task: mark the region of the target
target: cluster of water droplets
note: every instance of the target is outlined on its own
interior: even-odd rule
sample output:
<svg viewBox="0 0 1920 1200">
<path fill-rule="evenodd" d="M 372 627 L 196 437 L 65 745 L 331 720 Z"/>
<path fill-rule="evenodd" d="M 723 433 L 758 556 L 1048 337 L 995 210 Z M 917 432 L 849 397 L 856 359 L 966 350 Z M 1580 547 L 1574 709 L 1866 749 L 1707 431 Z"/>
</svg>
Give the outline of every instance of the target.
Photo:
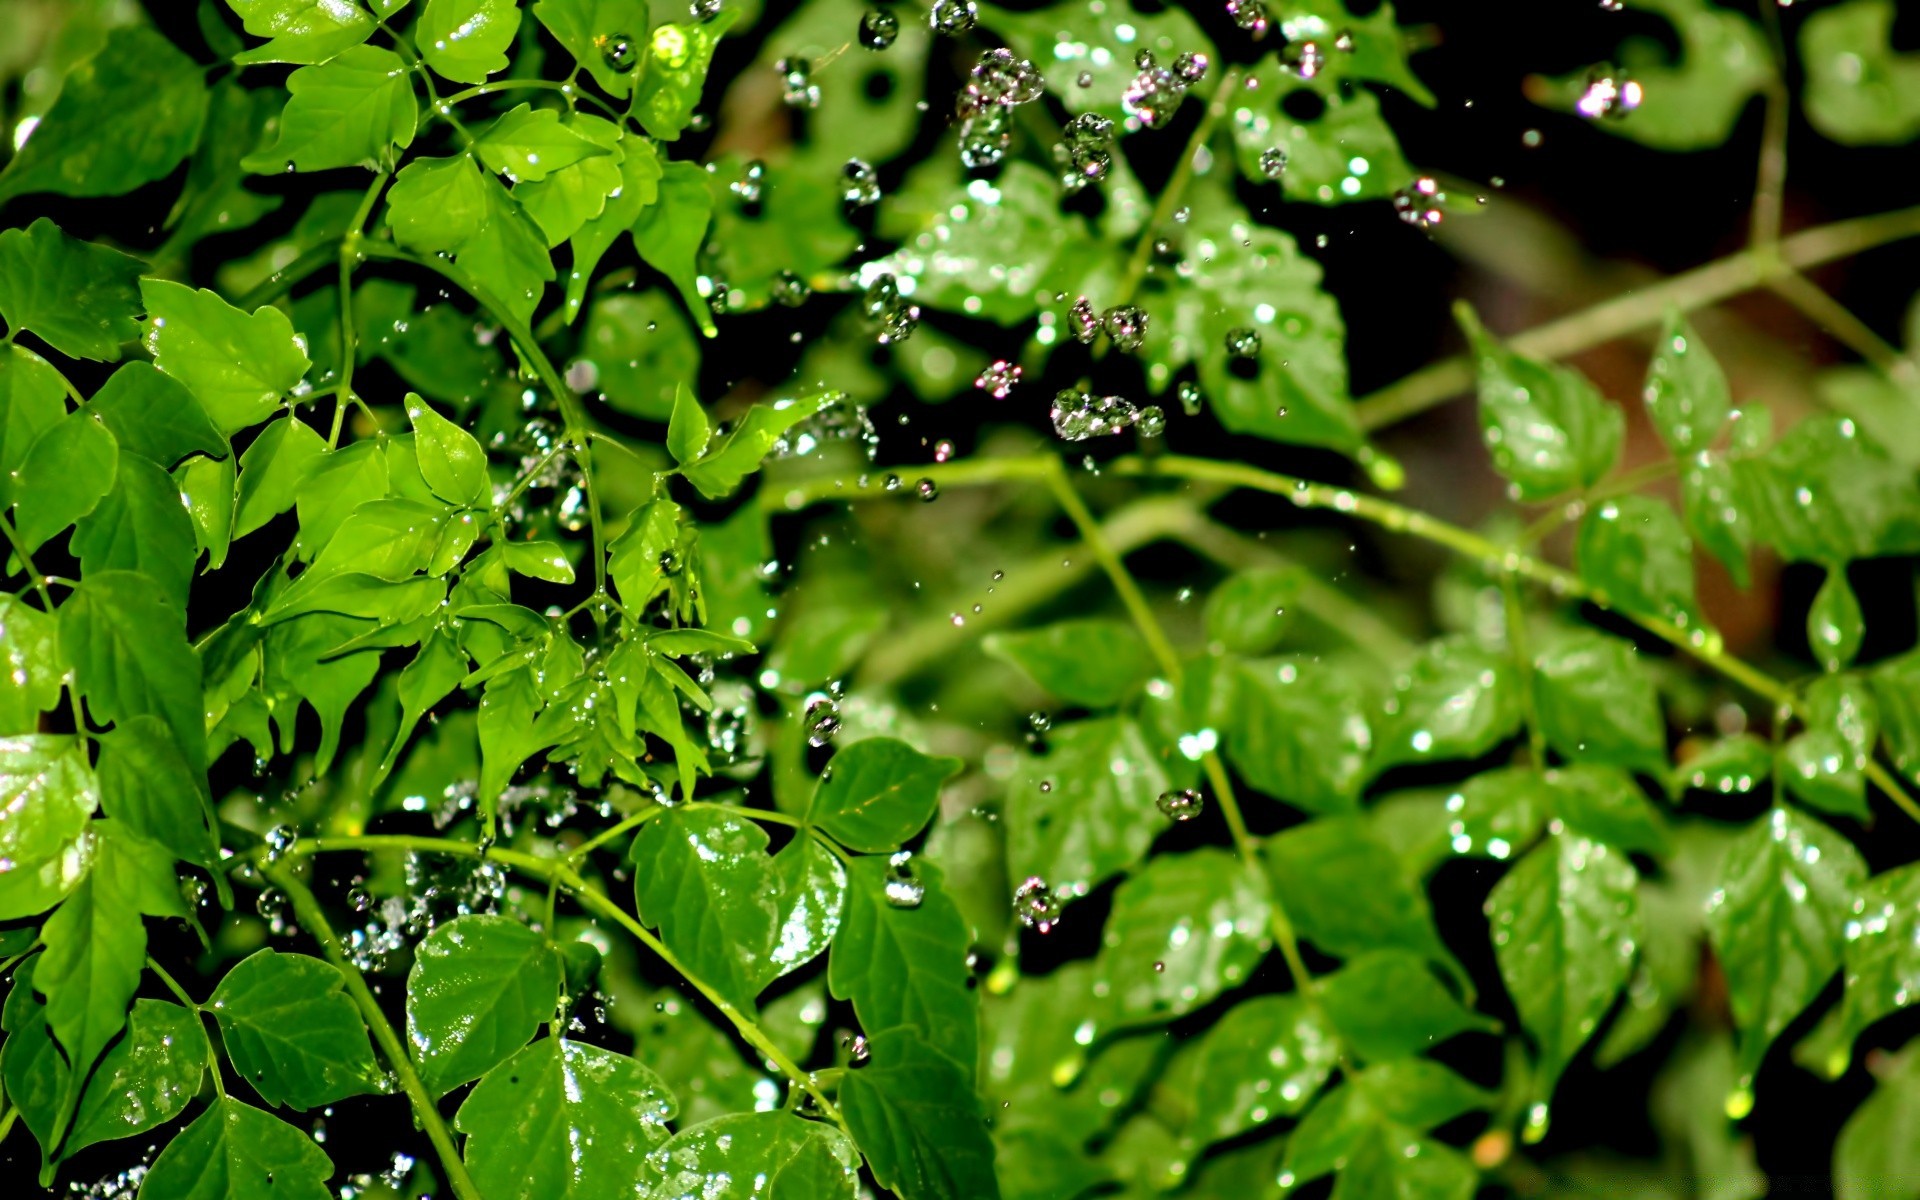
<svg viewBox="0 0 1920 1200">
<path fill-rule="evenodd" d="M 1621 119 L 1639 107 L 1644 97 L 1641 85 L 1624 72 L 1607 65 L 1600 65 L 1589 70 L 1583 90 L 1574 107 L 1579 114 L 1590 119 Z"/>
<path fill-rule="evenodd" d="M 388 1168 L 377 1176 L 369 1173 L 352 1174 L 338 1192 L 340 1200 L 358 1200 L 378 1188 L 396 1195 L 407 1195 L 408 1183 L 415 1170 L 416 1162 L 412 1156 L 396 1151 L 392 1156 Z"/>
<path fill-rule="evenodd" d="M 996 360 L 981 371 L 974 381 L 974 386 L 998 400 L 1006 400 L 1022 377 L 1023 371 L 1021 367 L 1006 360 Z"/>
<path fill-rule="evenodd" d="M 1163 815 L 1176 822 L 1184 822 L 1194 819 L 1204 811 L 1205 803 L 1202 793 L 1193 788 L 1166 791 L 1157 797 L 1156 806 Z"/>
<path fill-rule="evenodd" d="M 1430 176 L 1421 176 L 1408 186 L 1398 190 L 1392 195 L 1396 214 L 1405 222 L 1423 230 L 1431 230 L 1441 224 L 1444 217 L 1447 197 L 1436 179 Z"/>
<path fill-rule="evenodd" d="M 878 341 L 883 345 L 906 341 L 918 327 L 921 313 L 919 306 L 911 303 L 901 296 L 897 279 L 893 274 L 882 273 L 877 275 L 866 285 L 862 297 L 862 306 L 864 314 L 879 326 Z"/>
<path fill-rule="evenodd" d="M 1095 396 L 1076 387 L 1057 391 L 1049 412 L 1056 433 L 1064 440 L 1078 442 L 1094 437 L 1120 433 L 1140 420 L 1145 411 L 1119 396 Z"/>
<path fill-rule="evenodd" d="M 347 905 L 362 918 L 361 924 L 344 932 L 342 939 L 350 959 L 361 971 L 379 973 L 392 968 L 410 947 L 443 922 L 462 915 L 496 913 L 505 894 L 507 879 L 504 869 L 492 862 L 410 854 L 405 862 L 405 887 L 403 893 L 376 899 L 365 887 L 357 884 L 348 890 Z"/>
<path fill-rule="evenodd" d="M 1210 64 L 1206 55 L 1190 52 L 1180 54 L 1171 68 L 1160 66 L 1152 52 L 1142 49 L 1135 56 L 1136 73 L 1122 95 L 1123 110 L 1143 127 L 1151 129 L 1164 125 L 1178 108 L 1188 88 L 1204 79 Z"/>
<path fill-rule="evenodd" d="M 820 87 L 812 78 L 813 63 L 803 55 L 779 59 L 774 66 L 782 81 L 782 101 L 788 107 L 798 109 L 813 109 L 818 107 L 821 97 Z"/>
<path fill-rule="evenodd" d="M 986 51 L 971 71 L 956 100 L 956 115 L 960 121 L 958 138 L 962 161 L 970 168 L 990 167 L 1001 162 L 1011 145 L 1014 108 L 1038 99 L 1044 93 L 1044 78 L 1030 60 L 1018 57 L 1008 48 L 997 48 Z"/>
<path fill-rule="evenodd" d="M 1064 141 L 1055 145 L 1053 153 L 1062 170 L 1061 179 L 1063 189 L 1069 194 L 1074 194 L 1090 184 L 1104 180 L 1111 171 L 1112 162 L 1113 121 L 1099 113 L 1085 112 L 1073 118 L 1063 129 Z"/>
<path fill-rule="evenodd" d="M 1013 913 L 1022 925 L 1044 935 L 1056 927 L 1062 912 L 1062 900 L 1043 878 L 1035 876 L 1026 879 L 1016 889 L 1013 898 Z"/>
<path fill-rule="evenodd" d="M 859 40 L 862 46 L 870 50 L 879 51 L 889 48 L 897 39 L 900 27 L 898 17 L 889 10 L 882 8 L 872 8 L 863 15 L 859 31 Z"/>
<path fill-rule="evenodd" d="M 1263 39 L 1271 27 L 1271 18 L 1263 0 L 1226 0 L 1225 11 L 1238 28 L 1252 35 L 1255 40 Z"/>
</svg>

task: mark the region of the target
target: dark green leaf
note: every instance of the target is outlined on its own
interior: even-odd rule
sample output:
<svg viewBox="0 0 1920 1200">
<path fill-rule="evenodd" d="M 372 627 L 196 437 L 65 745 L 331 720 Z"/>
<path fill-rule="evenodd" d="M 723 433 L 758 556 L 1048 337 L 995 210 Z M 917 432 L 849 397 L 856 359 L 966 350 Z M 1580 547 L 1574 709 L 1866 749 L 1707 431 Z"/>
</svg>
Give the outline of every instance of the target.
<svg viewBox="0 0 1920 1200">
<path fill-rule="evenodd" d="M 983 644 L 988 653 L 1015 665 L 1043 689 L 1073 704 L 1098 708 L 1114 706 L 1140 686 L 1153 671 L 1153 663 L 1140 636 L 1127 623 L 1105 619 L 1080 619 L 1064 621 L 1030 631 L 990 634 Z"/>
<path fill-rule="evenodd" d="M 0 735 L 31 734 L 38 730 L 40 714 L 51 710 L 58 702 L 69 666 L 58 647 L 56 617 L 30 606 L 19 596 L 0 596 L 0 679 Z"/>
<path fill-rule="evenodd" d="M 1702 627 L 1695 600 L 1691 542 L 1676 515 L 1666 503 L 1651 496 L 1633 494 L 1597 503 L 1582 521 L 1577 534 L 1575 556 L 1579 572 L 1606 605 L 1628 613 L 1660 619 L 1686 630 L 1700 631 Z"/>
<path fill-rule="evenodd" d="M 197 452 L 221 459 L 231 453 L 227 441 L 212 424 L 188 388 L 146 362 L 130 362 L 117 369 L 88 404 L 113 435 L 123 452 L 139 455 L 166 469 Z"/>
<path fill-rule="evenodd" d="M 899 1026 L 870 1036 L 871 1061 L 845 1077 L 840 1088 L 843 1113 L 878 1182 L 905 1200 L 998 1200 L 1000 1194 L 994 1167 L 994 1151 L 979 1100 L 972 1091 L 970 1070 L 964 1070 L 917 1029 Z"/>
<path fill-rule="evenodd" d="M 1375 732 L 1372 767 L 1376 772 L 1401 763 L 1478 757 L 1519 729 L 1522 708 L 1519 682 L 1508 659 L 1459 635 L 1434 641 L 1423 648 L 1408 671 L 1399 676 Z"/>
<path fill-rule="evenodd" d="M 1891 43 L 1898 7 L 1890 0 L 1851 0 L 1811 14 L 1800 29 L 1800 58 L 1806 73 L 1802 102 L 1808 119 L 1824 136 L 1846 145 L 1903 144 L 1920 134 L 1920 55 L 1898 53 Z"/>
<path fill-rule="evenodd" d="M 189 765 L 164 720 L 152 714 L 139 714 L 123 719 L 101 739 L 98 772 L 102 810 L 139 836 L 169 849 L 177 858 L 213 869 L 218 859 L 218 838 L 204 774 Z"/>
<path fill-rule="evenodd" d="M 1047 755 L 1024 758 L 1007 783 L 1004 817 L 1009 871 L 1017 879 L 1038 876 L 1064 897 L 1082 894 L 1141 860 L 1160 828 L 1153 809 L 1156 799 L 1171 783 L 1135 721 L 1117 716 L 1062 724 L 1049 733 Z"/>
<path fill-rule="evenodd" d="M 154 278 L 141 279 L 141 292 L 151 321 L 145 343 L 159 368 L 188 386 L 221 433 L 229 435 L 266 419 L 304 376 L 310 364 L 285 313 L 266 306 L 249 315 L 226 303 L 217 294 Z"/>
<path fill-rule="evenodd" d="M 1208 848 L 1182 854 L 1157 856 L 1117 889 L 1095 968 L 1095 1024 L 1102 1034 L 1131 1026 L 1161 1024 L 1207 1004 L 1220 993 L 1245 981 L 1269 949 L 1269 909 L 1264 880 L 1223 850 Z"/>
<path fill-rule="evenodd" d="M 280 207 L 283 198 L 247 190 L 241 160 L 261 143 L 264 133 L 278 117 L 284 105 L 275 89 L 242 87 L 236 76 L 216 82 L 211 92 L 204 133 L 188 168 L 185 186 L 169 217 L 172 242 L 188 246 L 216 233 L 227 233 L 249 228 Z"/>
<path fill-rule="evenodd" d="M 145 265 L 140 260 L 112 249 L 71 237 L 44 216 L 25 229 L 0 231 L 0 316 L 8 323 L 10 335 L 27 329 L 67 356 L 111 361 L 120 357 L 120 345 L 138 337 L 137 318 L 142 310 L 136 282 Z"/>
<path fill-rule="evenodd" d="M 22 962 L 13 974 L 13 984 L 0 1013 L 0 1026 L 9 1036 L 0 1041 L 0 1084 L 4 1084 L 8 1101 L 43 1147 L 42 1160 L 48 1161 L 59 1134 L 57 1127 L 67 1112 L 70 1071 L 45 1021 L 44 1006 L 35 992 L 34 975 L 41 957 L 35 956 Z"/>
<path fill-rule="evenodd" d="M 1839 671 L 1851 663 L 1858 653 L 1864 634 L 1864 621 L 1858 600 L 1848 582 L 1844 566 L 1830 566 L 1825 579 L 1810 608 L 1807 619 L 1808 643 L 1824 670 L 1830 673 Z"/>
<path fill-rule="evenodd" d="M 138 572 L 114 570 L 88 576 L 60 608 L 60 643 L 73 664 L 77 687 L 96 719 L 110 723 L 145 713 L 165 719 L 189 766 L 197 770 L 206 758 L 200 665 L 185 637 L 183 613 L 166 605 L 155 582 Z"/>
<path fill-rule="evenodd" d="M 1385 1060 L 1415 1056 L 1461 1033 L 1496 1029 L 1495 1022 L 1466 1008 L 1447 991 L 1421 957 L 1399 950 L 1382 950 L 1357 957 L 1323 980 L 1321 994 L 1328 1014 L 1351 1049 L 1367 1060 Z"/>
<path fill-rule="evenodd" d="M 194 528 L 175 482 L 164 470 L 143 457 L 120 456 L 112 488 L 90 513 L 79 519 L 69 547 L 80 560 L 84 576 L 117 569 L 139 572 L 155 582 L 168 606 L 185 611 L 197 550 Z"/>
<path fill-rule="evenodd" d="M 752 1112 L 724 1116 L 685 1129 L 648 1154 L 643 1172 L 646 1197 L 697 1196 L 705 1200 L 754 1200 L 787 1196 L 853 1200 L 858 1195 L 859 1154 L 847 1136 L 828 1124 L 802 1120 L 787 1112 Z"/>
<path fill-rule="evenodd" d="M 285 1105 L 297 1110 L 318 1108 L 347 1097 L 381 1091 L 381 1072 L 373 1058 L 364 1023 L 339 971 L 321 959 L 263 949 L 230 968 L 205 1006 L 217 1017 L 232 1068 L 270 1105 Z"/>
<path fill-rule="evenodd" d="M 554 1017 L 562 983 L 560 959 L 549 942 L 540 934 L 510 917 L 468 914 L 439 926 L 421 943 L 407 981 L 408 1038 L 425 1082 L 438 1093 L 485 1074 L 524 1046 L 541 1025 Z"/>
<path fill-rule="evenodd" d="M 267 44 L 234 56 L 236 63 L 243 65 L 278 62 L 302 64 L 323 63 L 351 47 L 362 44 L 375 29 L 374 18 L 358 3 L 333 3 L 322 0 L 226 0 L 251 35 L 273 39 Z M 391 0 L 379 0 L 383 13 L 397 7 Z"/>
<path fill-rule="evenodd" d="M 1762 455 L 1734 459 L 1733 468 L 1740 505 L 1751 513 L 1756 538 L 1771 545 L 1788 561 L 1837 562 L 1920 550 L 1920 491 L 1914 487 L 1912 472 L 1860 434 L 1854 420 L 1819 415 L 1800 422 Z"/>
<path fill-rule="evenodd" d="M 1236 156 L 1242 173 L 1253 180 L 1266 177 L 1262 156 L 1270 149 L 1283 148 L 1288 156 L 1280 187 L 1286 199 L 1324 205 L 1386 199 L 1415 176 L 1382 110 L 1379 98 L 1371 89 L 1347 87 L 1328 77 L 1306 82 L 1277 55 L 1271 55 L 1248 75 L 1249 90 L 1232 111 Z M 1335 66 L 1340 56 L 1330 54 L 1328 66 Z M 1384 4 L 1375 15 L 1390 12 Z M 1298 94 L 1303 102 L 1287 103 Z"/>
<path fill-rule="evenodd" d="M 1920 649 L 1880 662 L 1866 673 L 1880 706 L 1881 720 L 1892 761 L 1910 782 L 1920 779 Z"/>
<path fill-rule="evenodd" d="M 1637 783 L 1623 769 L 1595 764 L 1576 764 L 1545 773 L 1546 797 L 1551 813 L 1573 830 L 1619 850 L 1662 855 L 1670 850 L 1664 823 Z"/>
<path fill-rule="evenodd" d="M 209 1052 L 199 1014 L 177 1004 L 140 998 L 133 1003 L 126 1036 L 107 1052 L 82 1096 L 62 1152 L 67 1157 L 94 1143 L 135 1136 L 174 1119 L 199 1091 Z"/>
<path fill-rule="evenodd" d="M 876 858 L 857 858 L 847 867 L 849 883 L 845 915 L 829 954 L 829 986 L 835 999 L 851 1000 L 862 1029 L 878 1031 L 906 1025 L 937 1046 L 971 1079 L 978 1051 L 978 1013 L 967 960 L 971 945 L 967 925 L 943 884 L 941 871 L 929 861 L 913 860 L 914 877 L 924 890 L 918 905 L 901 905 L 890 898 L 887 888 L 888 864 Z"/>
<path fill-rule="evenodd" d="M 156 1160 L 140 1188 L 140 1200 L 330 1200 L 332 1195 L 326 1184 L 334 1168 L 324 1152 L 306 1134 L 258 1109 L 221 1096 L 167 1145 Z"/>
<path fill-rule="evenodd" d="M 1446 952 L 1435 929 L 1424 891 L 1393 851 L 1375 837 L 1366 818 L 1355 815 L 1322 817 L 1267 839 L 1264 852 L 1273 893 L 1300 934 L 1326 953 L 1343 957 L 1388 947 L 1408 950 L 1436 961 L 1446 961 Z"/>
<path fill-rule="evenodd" d="M 512 46 L 521 21 L 521 13 L 514 0 L 427 0 L 415 31 L 415 40 L 428 66 L 447 79 L 470 84 L 485 83 L 489 75 L 508 67 L 507 50 Z"/>
<path fill-rule="evenodd" d="M 296 69 L 286 81 L 291 96 L 281 117 L 276 144 L 242 160 L 245 170 L 263 174 L 280 174 L 290 167 L 304 172 L 356 166 L 378 171 L 392 170 L 397 154 L 411 144 L 418 124 L 418 107 L 407 66 L 392 50 L 357 44 L 322 65 Z"/>
<path fill-rule="evenodd" d="M 714 19 L 699 23 L 660 24 L 652 30 L 647 51 L 646 70 L 634 90 L 631 110 L 651 136 L 669 141 L 676 140 L 689 123 L 702 91 L 717 42 L 740 16 L 740 9 L 723 8 Z"/>
<path fill-rule="evenodd" d="M 82 408 L 66 415 L 32 443 L 14 481 L 16 503 L 14 528 L 30 553 L 94 510 L 113 489 L 118 467 L 118 445 L 96 414 Z"/>
<path fill-rule="evenodd" d="M 640 257 L 674 284 L 696 324 L 708 338 L 715 334 L 711 311 L 699 288 L 697 258 L 713 216 L 714 200 L 704 170 L 690 162 L 666 162 L 657 184 L 657 202 L 645 208 L 631 225 L 632 239 Z"/>
<path fill-rule="evenodd" d="M 1778 768 L 1785 783 L 1798 798 L 1826 812 L 1852 816 L 1863 821 L 1869 817 L 1863 776 L 1879 736 L 1879 707 L 1866 681 L 1854 676 L 1830 675 L 1821 677 L 1808 687 L 1803 715 L 1806 729 L 1787 743 Z"/>
<path fill-rule="evenodd" d="M 1318 813 L 1353 810 L 1367 772 L 1367 756 L 1374 739 L 1367 717 L 1374 700 L 1351 667 L 1316 656 L 1280 658 L 1237 664 L 1228 678 L 1232 702 L 1224 715 L 1225 753 L 1237 771 L 1256 789 L 1303 810 Z"/>
<path fill-rule="evenodd" d="M 1470 308 L 1461 303 L 1455 313 L 1471 341 L 1478 368 L 1480 425 L 1496 470 L 1513 483 L 1521 500 L 1543 500 L 1596 483 L 1615 463 L 1624 433 L 1623 412 L 1605 400 L 1585 377 L 1574 369 L 1539 363 L 1508 350 L 1482 327 Z"/>
<path fill-rule="evenodd" d="M 1535 712 L 1541 732 L 1553 749 L 1568 759 L 1620 765 L 1657 774 L 1665 764 L 1665 721 L 1654 684 L 1630 642 L 1583 630 L 1554 640 L 1536 656 L 1531 677 Z"/>
<path fill-rule="evenodd" d="M 1842 1126 L 1834 1149 L 1833 1184 L 1835 1200 L 1898 1200 L 1915 1195 L 1915 1180 L 1920 1177 L 1920 1167 L 1909 1132 L 1920 1117 L 1920 1052 L 1910 1045 L 1877 1071 L 1876 1088 Z"/>
<path fill-rule="evenodd" d="M 0 351 L 0 505 L 10 504 L 16 491 L 15 476 L 36 440 L 66 415 L 66 387 L 59 372 L 32 351 L 13 344 Z"/>
<path fill-rule="evenodd" d="M 97 54 L 73 68 L 62 84 L 58 98 L 0 174 L 0 199 L 36 192 L 85 197 L 118 195 L 166 176 L 191 153 L 200 135 L 208 105 L 203 69 L 153 29 L 138 25 L 111 31 Z"/>
<path fill-rule="evenodd" d="M 1708 933 L 1725 974 L 1733 1012 L 1740 1030 L 1739 1087 L 1746 1088 L 1770 1044 L 1822 989 L 1841 962 L 1845 922 L 1850 918 L 1853 895 L 1866 876 L 1865 865 L 1852 845 L 1819 820 L 1779 806 L 1745 830 L 1730 850 L 1723 869 L 1723 883 L 1708 902 Z"/>
<path fill-rule="evenodd" d="M 958 759 L 924 755 L 905 742 L 894 738 L 872 738 L 848 744 L 836 752 L 814 794 L 806 817 L 848 848 L 869 853 L 893 851 L 924 828 L 937 810 L 942 783 L 960 771 L 962 764 Z"/>
<path fill-rule="evenodd" d="M 1319 1015 L 1297 995 L 1260 996 L 1235 1006 L 1206 1033 L 1199 1046 L 1194 1120 L 1188 1125 L 1187 1136 L 1197 1147 L 1224 1141 L 1279 1116 L 1295 1116 L 1303 1110 L 1326 1081 L 1338 1058 L 1338 1043 Z"/>
<path fill-rule="evenodd" d="M 619 1195 L 637 1196 L 647 1175 L 646 1152 L 668 1140 L 667 1122 L 677 1113 L 676 1100 L 656 1074 L 634 1059 L 579 1042 L 548 1038 L 525 1047 L 486 1074 L 462 1104 L 453 1125 L 468 1135 L 464 1156 L 477 1188 L 491 1200 L 588 1200 Z"/>
</svg>

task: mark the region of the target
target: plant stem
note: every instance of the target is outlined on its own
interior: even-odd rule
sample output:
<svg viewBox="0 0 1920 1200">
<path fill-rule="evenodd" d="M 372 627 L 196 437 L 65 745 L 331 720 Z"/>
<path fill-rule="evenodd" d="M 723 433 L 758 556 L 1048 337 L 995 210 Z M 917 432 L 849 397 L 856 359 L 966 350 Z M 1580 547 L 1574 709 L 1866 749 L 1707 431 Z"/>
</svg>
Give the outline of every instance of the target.
<svg viewBox="0 0 1920 1200">
<path fill-rule="evenodd" d="M 227 1095 L 221 1073 L 220 1060 L 211 1036 L 206 1034 L 204 1024 L 204 1012 L 179 983 L 152 957 L 148 956 L 145 964 L 162 982 L 181 1004 L 191 1010 L 205 1037 L 208 1061 L 207 1068 L 217 1096 L 224 1101 Z"/>
<path fill-rule="evenodd" d="M 1914 363 L 1831 295 L 1798 271 L 1787 271 L 1771 281 L 1768 288 L 1832 337 L 1853 351 L 1896 383 L 1913 383 L 1916 375 Z"/>
<path fill-rule="evenodd" d="M 328 441 L 329 448 L 337 447 L 347 408 L 355 399 L 352 384 L 357 355 L 357 331 L 354 319 L 351 277 L 360 259 L 361 230 L 388 178 L 384 171 L 375 174 L 356 209 L 338 249 L 338 277 L 341 362 L 334 409 Z"/>
<path fill-rule="evenodd" d="M 1824 225 L 1789 236 L 1770 246 L 1752 247 L 1694 269 L 1537 326 L 1507 339 L 1512 350 L 1536 358 L 1561 359 L 1659 322 L 1670 307 L 1689 312 L 1715 304 L 1770 282 L 1788 269 L 1802 269 L 1856 254 L 1888 243 L 1920 235 L 1920 206 Z M 1362 429 L 1374 430 L 1414 416 L 1470 388 L 1475 374 L 1469 358 L 1457 355 L 1428 366 L 1355 402 Z"/>
<path fill-rule="evenodd" d="M 1233 94 L 1239 90 L 1243 73 L 1241 67 L 1231 67 L 1224 72 L 1199 122 L 1192 133 L 1138 238 L 1113 304 L 1118 305 L 1130 304 L 1144 280 L 1150 264 L 1155 236 L 1168 223 L 1184 201 L 1186 191 L 1195 173 L 1197 156 L 1206 145 L 1229 104 Z"/>
<path fill-rule="evenodd" d="M 380 1005 L 359 970 L 347 954 L 311 891 L 283 865 L 269 865 L 258 859 L 264 877 L 287 893 L 298 921 L 319 943 L 327 959 L 340 971 L 351 994 L 410 1101 L 419 1122 L 434 1147 L 448 1183 L 458 1200 L 480 1200 L 480 1195 L 466 1169 L 440 1113 Z"/>
<path fill-rule="evenodd" d="M 559 885 L 590 913 L 618 923 L 684 979 L 730 1021 L 742 1038 L 798 1087 L 807 1092 L 827 1117 L 851 1136 L 835 1105 L 809 1072 L 798 1066 L 756 1023 L 681 962 L 650 930 L 582 878 L 567 859 L 550 859 L 496 847 L 481 849 L 478 845 L 461 841 L 404 835 L 362 835 L 300 839 L 284 852 L 290 857 L 305 857 L 324 852 L 393 850 L 443 854 L 492 861 L 546 883 Z M 747 814 L 759 819 L 763 814 L 755 810 Z"/>
<path fill-rule="evenodd" d="M 1788 166 L 1787 153 L 1791 107 L 1791 99 L 1783 74 L 1787 58 L 1775 0 L 1760 0 L 1759 6 L 1773 61 L 1773 72 L 1763 92 L 1765 106 L 1749 235 L 1750 244 L 1761 247 L 1776 245 L 1780 237 L 1785 186 Z"/>
</svg>

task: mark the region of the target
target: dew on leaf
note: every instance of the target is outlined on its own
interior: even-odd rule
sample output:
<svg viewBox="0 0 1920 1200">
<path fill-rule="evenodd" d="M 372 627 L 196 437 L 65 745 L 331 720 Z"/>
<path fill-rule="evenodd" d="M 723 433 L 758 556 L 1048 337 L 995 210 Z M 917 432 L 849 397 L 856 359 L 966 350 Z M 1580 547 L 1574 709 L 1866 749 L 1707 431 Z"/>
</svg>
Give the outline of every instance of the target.
<svg viewBox="0 0 1920 1200">
<path fill-rule="evenodd" d="M 875 51 L 885 50 L 895 42 L 899 33 L 899 21 L 896 15 L 886 9 L 874 8 L 865 12 L 860 25 L 859 40 L 865 48 Z"/>
<path fill-rule="evenodd" d="M 904 849 L 889 856 L 883 888 L 884 899 L 895 908 L 911 909 L 918 908 L 925 898 L 926 890 L 924 882 L 917 877 L 913 852 Z"/>
<path fill-rule="evenodd" d="M 638 64 L 640 56 L 638 45 L 631 34 L 622 32 L 611 34 L 597 40 L 602 59 L 606 66 L 617 73 L 624 74 L 632 72 Z"/>
<path fill-rule="evenodd" d="M 703 23 L 710 22 L 718 16 L 723 7 L 722 0 L 691 0 L 689 7 L 690 14 L 693 19 Z"/>
</svg>

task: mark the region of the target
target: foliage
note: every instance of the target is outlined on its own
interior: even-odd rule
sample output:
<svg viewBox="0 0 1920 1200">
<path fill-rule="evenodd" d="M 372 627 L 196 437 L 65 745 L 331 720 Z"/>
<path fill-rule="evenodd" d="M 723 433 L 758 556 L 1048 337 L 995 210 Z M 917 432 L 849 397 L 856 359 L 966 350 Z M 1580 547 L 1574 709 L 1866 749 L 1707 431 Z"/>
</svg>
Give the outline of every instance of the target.
<svg viewBox="0 0 1920 1200">
<path fill-rule="evenodd" d="M 1756 96 L 1768 107 L 1750 247 L 1544 330 L 1503 336 L 1461 303 L 1463 355 L 1368 398 L 1351 394 L 1346 319 L 1293 217 L 1338 206 L 1431 230 L 1471 213 L 1407 161 L 1393 114 L 1439 103 L 1388 3 L 903 5 L 697 0 L 686 14 L 632 0 L 203 0 L 199 7 L 73 4 L 26 81 L 0 185 L 0 523 L 10 587 L 0 603 L 0 1162 L 53 1189 L 154 1200 L 271 1196 L 1032 1198 L 1277 1195 L 1331 1176 L 1333 1196 L 1760 1195 L 1760 1162 L 1740 1123 L 1806 1103 L 1787 1071 L 1868 1084 L 1831 1148 L 1836 1194 L 1920 1196 L 1912 1165 L 1920 879 L 1875 826 L 1920 816 L 1920 653 L 1885 644 L 1886 598 L 1854 591 L 1855 564 L 1920 556 L 1913 365 L 1799 271 L 1919 231 L 1911 211 L 1781 238 L 1789 78 L 1811 128 L 1841 145 L 1901 145 L 1920 135 L 1920 64 L 1895 46 L 1889 0 L 1844 0 L 1792 18 L 1697 0 L 1644 0 L 1610 66 L 1529 82 L 1529 95 L 1662 153 L 1720 147 Z M 1812 313 L 1868 360 L 1822 381 L 1833 410 L 1780 422 L 1733 380 L 1688 314 L 1759 285 Z M 1407 478 L 1376 432 L 1472 384 L 1488 465 L 1515 509 L 1471 530 L 1390 500 Z M 1695 569 L 1711 560 L 1742 586 L 1785 561 L 1822 572 L 1767 672 L 1730 651 Z M 1631 1059 L 1670 1174 L 1644 1178 L 1553 1112 Z M 1313 549 L 1320 530 L 1458 554 L 1428 597 L 1385 606 Z M 1655 335 L 1640 398 L 1624 406 L 1560 357 L 1635 330 Z M 991 413 L 976 447 L 877 428 L 873 408 L 907 426 L 946 401 Z M 1142 584 L 1133 552 L 1164 540 L 1201 557 Z"/>
</svg>

